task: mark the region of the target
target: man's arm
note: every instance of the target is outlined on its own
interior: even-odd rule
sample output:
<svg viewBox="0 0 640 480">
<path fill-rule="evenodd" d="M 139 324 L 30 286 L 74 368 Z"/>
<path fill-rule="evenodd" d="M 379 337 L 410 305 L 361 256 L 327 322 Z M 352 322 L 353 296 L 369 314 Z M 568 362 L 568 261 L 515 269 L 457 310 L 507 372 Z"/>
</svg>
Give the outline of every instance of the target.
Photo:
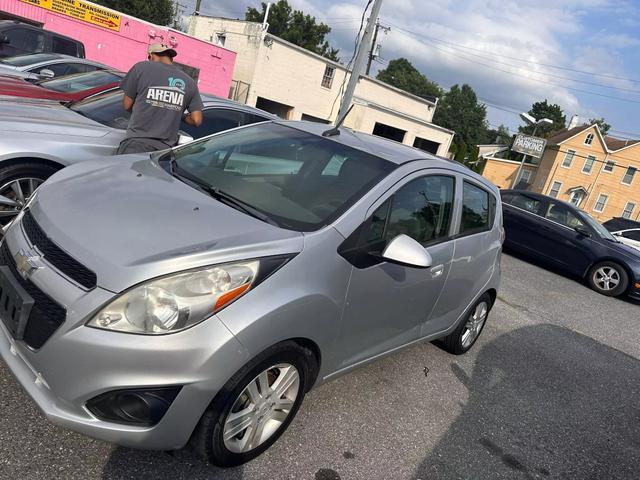
<svg viewBox="0 0 640 480">
<path fill-rule="evenodd" d="M 133 107 L 134 103 L 134 99 L 126 95 L 124 95 L 123 100 L 123 104 L 125 111 L 131 111 Z"/>
<path fill-rule="evenodd" d="M 201 110 L 197 110 L 187 114 L 183 119 L 185 123 L 192 126 L 199 127 L 202 123 L 203 119 L 203 115 Z"/>
<path fill-rule="evenodd" d="M 123 106 L 126 111 L 131 111 L 133 107 L 137 93 L 138 68 L 138 64 L 135 64 L 125 76 L 121 82 L 120 87 L 124 93 L 123 102 Z"/>
</svg>

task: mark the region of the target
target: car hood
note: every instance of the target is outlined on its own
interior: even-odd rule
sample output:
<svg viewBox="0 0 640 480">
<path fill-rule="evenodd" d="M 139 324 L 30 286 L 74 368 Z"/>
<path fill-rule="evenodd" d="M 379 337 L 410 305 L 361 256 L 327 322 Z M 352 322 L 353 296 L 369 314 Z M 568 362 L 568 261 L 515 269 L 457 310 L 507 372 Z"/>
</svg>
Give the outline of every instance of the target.
<svg viewBox="0 0 640 480">
<path fill-rule="evenodd" d="M 268 224 L 219 202 L 168 174 L 158 163 L 143 155 L 128 155 L 78 163 L 51 177 L 40 189 L 30 209 L 36 221 L 54 243 L 97 274 L 98 285 L 116 293 L 146 280 L 178 271 L 237 260 L 301 252 L 304 235 Z"/>
<path fill-rule="evenodd" d="M 5 76 L 10 76 L 16 78 L 28 78 L 32 75 L 30 73 L 21 71 L 17 67 L 8 65 L 4 65 L 0 64 L 0 75 Z"/>
<path fill-rule="evenodd" d="M 72 99 L 70 95 L 60 92 L 53 91 L 25 81 L 20 79 L 5 77 L 0 77 L 0 95 L 47 99 L 59 101 L 68 101 Z"/>
<path fill-rule="evenodd" d="M 44 133 L 58 135 L 70 135 L 84 137 L 103 137 L 109 132 L 108 128 L 83 116 L 76 112 L 54 101 L 37 99 L 6 97 L 0 100 L 0 131 L 9 132 L 25 132 Z"/>
</svg>

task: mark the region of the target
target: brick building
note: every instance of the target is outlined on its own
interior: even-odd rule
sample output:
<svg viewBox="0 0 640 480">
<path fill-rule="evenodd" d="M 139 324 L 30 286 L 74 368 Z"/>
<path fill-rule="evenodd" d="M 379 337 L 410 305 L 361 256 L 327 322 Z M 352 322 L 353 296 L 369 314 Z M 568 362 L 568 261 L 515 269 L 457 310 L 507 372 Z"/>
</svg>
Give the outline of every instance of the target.
<svg viewBox="0 0 640 480">
<path fill-rule="evenodd" d="M 548 144 L 544 154 L 538 163 L 527 163 L 517 183 L 521 186 L 527 183 L 529 190 L 541 193 L 569 201 L 591 214 L 600 221 L 605 221 L 614 217 L 622 217 L 636 220 L 640 220 L 640 154 L 640 140 L 624 140 L 602 135 L 597 124 L 564 129 L 548 139 Z M 488 158 L 483 175 L 502 188 L 510 188 L 520 162 L 496 158 Z"/>
</svg>

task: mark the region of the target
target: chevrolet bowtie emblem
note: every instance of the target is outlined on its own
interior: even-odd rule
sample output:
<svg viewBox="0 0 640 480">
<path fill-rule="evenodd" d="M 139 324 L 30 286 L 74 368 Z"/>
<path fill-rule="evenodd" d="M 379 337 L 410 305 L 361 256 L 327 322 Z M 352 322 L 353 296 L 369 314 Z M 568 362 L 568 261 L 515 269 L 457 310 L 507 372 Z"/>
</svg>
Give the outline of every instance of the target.
<svg viewBox="0 0 640 480">
<path fill-rule="evenodd" d="M 22 249 L 14 255 L 15 262 L 17 271 L 24 279 L 28 279 L 35 271 L 43 267 L 41 260 L 43 257 L 32 250 L 28 251 Z"/>
</svg>

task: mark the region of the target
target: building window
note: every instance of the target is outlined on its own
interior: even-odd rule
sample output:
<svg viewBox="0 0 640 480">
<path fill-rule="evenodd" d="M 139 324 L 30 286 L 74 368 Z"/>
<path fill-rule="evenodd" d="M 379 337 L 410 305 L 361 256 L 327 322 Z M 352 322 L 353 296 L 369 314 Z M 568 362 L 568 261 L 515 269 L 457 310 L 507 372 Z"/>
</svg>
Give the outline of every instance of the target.
<svg viewBox="0 0 640 480">
<path fill-rule="evenodd" d="M 226 42 L 226 34 L 222 33 L 219 33 L 215 36 L 217 36 L 217 44 L 224 47 Z"/>
<path fill-rule="evenodd" d="M 521 181 L 527 183 L 527 185 L 530 181 L 531 176 L 531 172 L 532 171 L 524 169 L 526 170 L 522 170 L 520 178 Z"/>
<path fill-rule="evenodd" d="M 602 194 L 600 194 L 596 203 L 593 209 L 594 211 L 598 212 L 602 212 L 604 209 L 608 200 L 608 195 Z"/>
<path fill-rule="evenodd" d="M 572 150 L 568 150 L 565 155 L 564 159 L 562 163 L 562 167 L 569 168 L 571 167 L 574 158 L 576 153 L 576 151 Z"/>
<path fill-rule="evenodd" d="M 593 166 L 596 160 L 596 156 L 589 155 L 585 161 L 584 166 L 583 164 L 582 172 L 586 174 L 590 174 L 593 168 Z"/>
<path fill-rule="evenodd" d="M 333 81 L 335 73 L 335 68 L 331 67 L 327 65 L 325 68 L 325 71 L 322 80 L 321 85 L 326 88 L 330 89 L 332 86 Z"/>
<path fill-rule="evenodd" d="M 632 202 L 627 202 L 622 214 L 622 218 L 629 219 L 630 219 L 636 205 Z"/>
<path fill-rule="evenodd" d="M 590 133 L 586 136 L 584 144 L 585 143 L 587 145 L 592 145 L 594 138 L 594 134 L 592 133 Z"/>
<path fill-rule="evenodd" d="M 584 198 L 585 194 L 582 190 L 576 190 L 570 193 L 570 202 L 576 206 L 579 207 Z"/>
<path fill-rule="evenodd" d="M 613 161 L 607 161 L 604 165 L 603 167 L 603 171 L 605 172 L 612 173 L 615 167 L 615 162 Z"/>
<path fill-rule="evenodd" d="M 561 188 L 562 184 L 561 182 L 555 181 L 554 181 L 549 192 L 549 196 L 556 198 L 557 198 Z"/>
<path fill-rule="evenodd" d="M 627 185 L 631 185 L 632 182 L 637 169 L 633 167 L 628 167 L 626 172 L 622 180 L 622 183 Z"/>
<path fill-rule="evenodd" d="M 406 131 L 384 124 L 376 122 L 373 131 L 373 135 L 382 137 L 386 138 L 402 143 L 404 140 L 406 133 Z"/>
</svg>

